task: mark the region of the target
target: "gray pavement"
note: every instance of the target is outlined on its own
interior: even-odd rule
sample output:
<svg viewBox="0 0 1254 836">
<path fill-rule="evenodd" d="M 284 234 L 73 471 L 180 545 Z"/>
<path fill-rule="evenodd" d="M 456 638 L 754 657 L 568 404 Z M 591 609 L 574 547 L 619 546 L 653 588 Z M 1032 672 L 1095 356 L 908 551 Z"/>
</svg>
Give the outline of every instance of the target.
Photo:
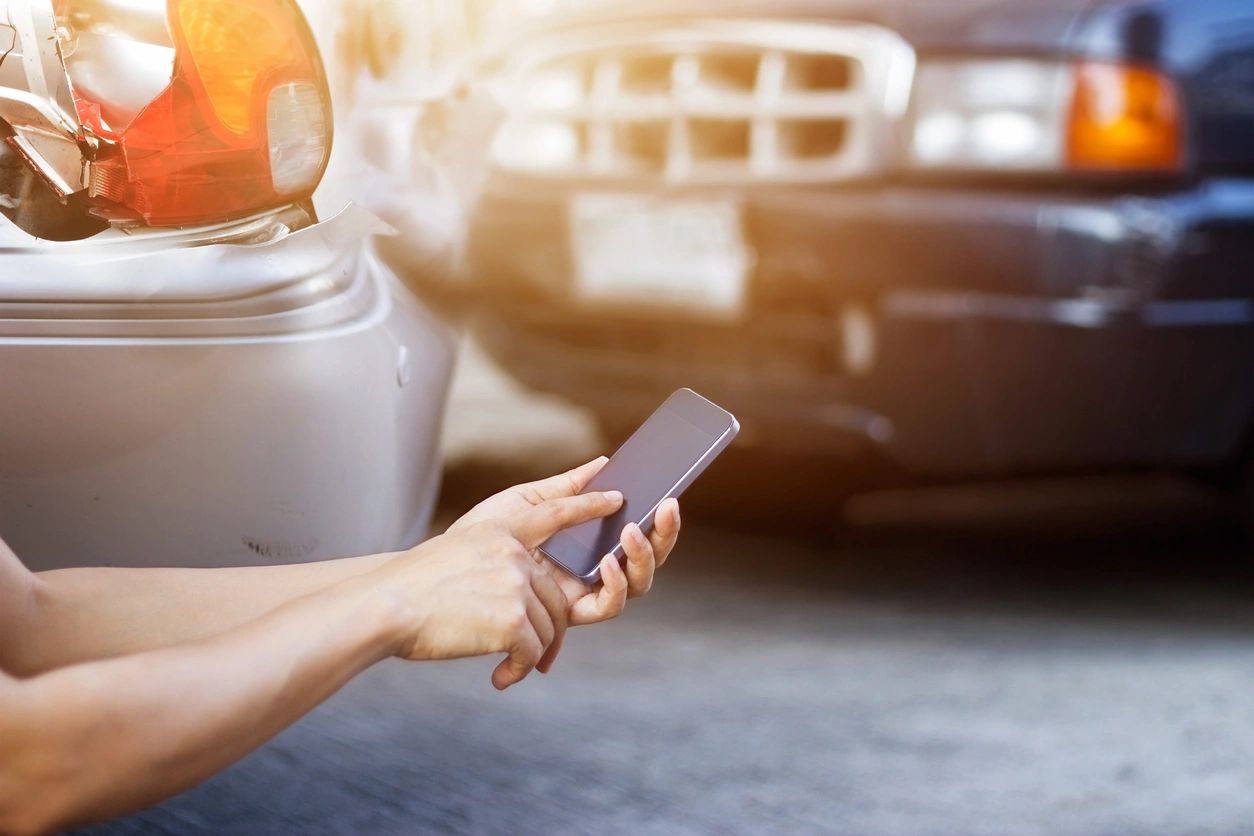
<svg viewBox="0 0 1254 836">
<path fill-rule="evenodd" d="M 739 530 L 714 507 L 686 514 L 685 537 L 654 591 L 617 622 L 573 633 L 554 671 L 499 695 L 488 683 L 493 660 L 376 667 L 260 751 L 200 787 L 151 811 L 92 830 L 96 833 L 717 833 L 1024 834 L 1243 833 L 1254 829 L 1254 581 L 1241 543 L 1208 499 L 1170 481 L 1084 479 L 879 495 L 851 503 L 843 527 L 831 535 Z M 496 451 L 487 470 L 466 447 L 450 477 L 444 516 L 509 478 L 559 461 L 507 461 Z"/>
</svg>

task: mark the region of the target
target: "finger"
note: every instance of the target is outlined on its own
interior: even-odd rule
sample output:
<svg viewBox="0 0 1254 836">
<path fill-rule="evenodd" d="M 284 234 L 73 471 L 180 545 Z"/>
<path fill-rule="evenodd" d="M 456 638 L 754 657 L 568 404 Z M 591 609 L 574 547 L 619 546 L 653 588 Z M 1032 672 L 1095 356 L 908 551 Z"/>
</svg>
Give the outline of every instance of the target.
<svg viewBox="0 0 1254 836">
<path fill-rule="evenodd" d="M 625 606 L 628 588 L 627 578 L 617 560 L 608 554 L 602 561 L 600 567 L 601 587 L 595 592 L 589 593 L 575 603 L 571 610 L 570 621 L 572 625 L 592 624 L 613 618 L 620 614 Z"/>
<path fill-rule="evenodd" d="M 508 657 L 495 668 L 492 677 L 492 683 L 498 690 L 502 690 L 522 680 L 535 666 L 543 654 L 543 647 L 538 636 L 528 620 L 519 631 L 510 648 Z"/>
<path fill-rule="evenodd" d="M 536 598 L 544 607 L 553 629 L 553 636 L 547 644 L 546 651 L 536 668 L 542 673 L 548 673 L 561 649 L 568 621 L 568 604 L 566 596 L 557 583 L 544 568 L 537 566 L 532 574 L 532 587 L 536 594 Z"/>
<path fill-rule="evenodd" d="M 526 605 L 528 618 L 541 642 L 542 646 L 547 649 L 552 643 L 556 635 L 556 628 L 552 618 L 545 606 L 535 595 L 528 595 Z"/>
<path fill-rule="evenodd" d="M 541 553 L 533 553 L 537 567 L 544 571 L 556 584 L 565 597 L 568 613 L 571 606 L 590 591 L 590 585 L 561 568 Z"/>
<path fill-rule="evenodd" d="M 577 600 L 587 594 L 592 586 L 559 567 L 550 560 L 543 559 L 543 566 L 557 583 L 566 597 L 568 608 Z"/>
<path fill-rule="evenodd" d="M 617 491 L 605 491 L 551 499 L 513 516 L 509 522 L 511 533 L 528 549 L 534 548 L 547 540 L 559 531 L 577 524 L 606 516 L 618 510 L 622 504 L 622 494 Z"/>
<path fill-rule="evenodd" d="M 681 525 L 678 500 L 671 498 L 664 501 L 655 513 L 653 530 L 650 536 L 656 562 L 656 567 L 660 568 L 667 560 L 677 541 Z"/>
<path fill-rule="evenodd" d="M 592 478 L 602 469 L 608 460 L 606 456 L 600 456 L 595 459 L 566 472 L 519 486 L 525 489 L 527 493 L 536 503 L 551 499 L 576 495 L 583 491 Z"/>
<path fill-rule="evenodd" d="M 628 582 L 628 597 L 639 597 L 648 592 L 652 584 L 655 567 L 655 559 L 652 544 L 636 523 L 630 523 L 624 528 L 620 539 L 626 555 L 626 575 Z"/>
</svg>

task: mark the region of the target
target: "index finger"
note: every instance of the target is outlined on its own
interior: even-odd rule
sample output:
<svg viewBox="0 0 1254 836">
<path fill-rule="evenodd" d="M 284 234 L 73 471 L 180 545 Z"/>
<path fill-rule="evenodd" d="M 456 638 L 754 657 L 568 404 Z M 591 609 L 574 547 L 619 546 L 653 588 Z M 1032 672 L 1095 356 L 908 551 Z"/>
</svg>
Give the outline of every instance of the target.
<svg viewBox="0 0 1254 836">
<path fill-rule="evenodd" d="M 528 549 L 535 548 L 561 530 L 585 522 L 607 516 L 621 508 L 623 499 L 620 491 L 604 491 L 547 500 L 512 517 L 509 524 L 510 531 L 519 542 Z"/>
<path fill-rule="evenodd" d="M 599 457 L 567 472 L 525 484 L 521 486 L 534 494 L 540 501 L 579 494 L 608 461 L 606 456 Z"/>
</svg>

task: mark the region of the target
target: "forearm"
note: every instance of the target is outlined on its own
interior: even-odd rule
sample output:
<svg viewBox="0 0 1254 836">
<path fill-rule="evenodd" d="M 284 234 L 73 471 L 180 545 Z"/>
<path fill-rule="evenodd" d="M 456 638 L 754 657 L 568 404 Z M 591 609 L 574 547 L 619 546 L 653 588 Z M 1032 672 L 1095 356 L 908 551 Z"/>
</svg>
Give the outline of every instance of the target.
<svg viewBox="0 0 1254 836">
<path fill-rule="evenodd" d="M 49 829 L 129 811 L 186 789 L 246 754 L 327 697 L 364 668 L 394 652 L 403 613 L 366 579 L 351 580 L 285 605 L 258 620 L 192 644 L 115 659 L 67 667 L 23 681 L 8 680 L 11 698 L 0 712 L 0 829 Z"/>
<path fill-rule="evenodd" d="M 69 664 L 147 651 L 213 636 L 253 620 L 287 603 L 366 573 L 390 559 L 391 555 L 375 555 L 303 564 L 211 569 L 165 569 L 86 568 L 49 571 L 35 574 L 33 601 L 20 642 L 10 643 L 0 666 L 19 675 L 31 675 Z"/>
</svg>

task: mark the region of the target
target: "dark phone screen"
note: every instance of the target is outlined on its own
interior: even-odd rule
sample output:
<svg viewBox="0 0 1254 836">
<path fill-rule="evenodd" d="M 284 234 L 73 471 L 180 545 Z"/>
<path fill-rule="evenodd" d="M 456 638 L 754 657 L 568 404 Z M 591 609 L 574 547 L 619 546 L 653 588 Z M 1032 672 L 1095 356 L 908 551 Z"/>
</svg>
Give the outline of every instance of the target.
<svg viewBox="0 0 1254 836">
<path fill-rule="evenodd" d="M 709 449 L 719 437 L 697 426 L 664 405 L 629 438 L 584 490 L 618 490 L 624 494 L 624 505 L 612 516 L 578 525 L 558 534 L 542 546 L 544 551 L 577 575 L 585 576 L 598 566 L 601 559 L 617 546 L 623 528 L 628 522 L 651 523 L 651 512 Z"/>
</svg>

